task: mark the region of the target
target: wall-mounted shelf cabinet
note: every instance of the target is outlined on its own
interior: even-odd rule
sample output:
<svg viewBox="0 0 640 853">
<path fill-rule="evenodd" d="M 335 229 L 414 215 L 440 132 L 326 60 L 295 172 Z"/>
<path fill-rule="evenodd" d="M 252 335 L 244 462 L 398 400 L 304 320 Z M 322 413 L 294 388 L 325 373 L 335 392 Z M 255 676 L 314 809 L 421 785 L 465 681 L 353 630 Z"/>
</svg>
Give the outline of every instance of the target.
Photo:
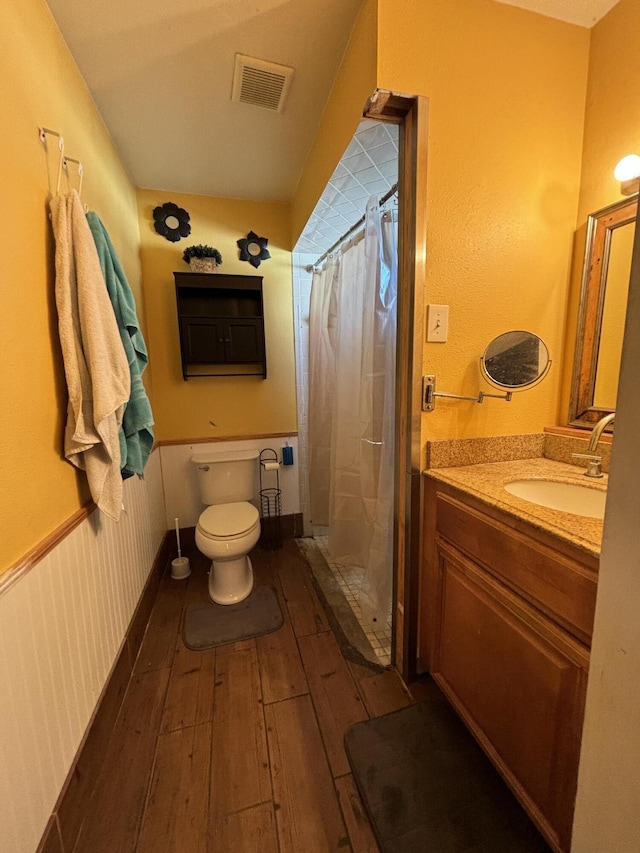
<svg viewBox="0 0 640 853">
<path fill-rule="evenodd" d="M 262 284 L 262 277 L 237 275 L 175 272 L 175 281 L 183 379 L 201 376 L 254 375 L 266 378 L 266 362 Z"/>
</svg>

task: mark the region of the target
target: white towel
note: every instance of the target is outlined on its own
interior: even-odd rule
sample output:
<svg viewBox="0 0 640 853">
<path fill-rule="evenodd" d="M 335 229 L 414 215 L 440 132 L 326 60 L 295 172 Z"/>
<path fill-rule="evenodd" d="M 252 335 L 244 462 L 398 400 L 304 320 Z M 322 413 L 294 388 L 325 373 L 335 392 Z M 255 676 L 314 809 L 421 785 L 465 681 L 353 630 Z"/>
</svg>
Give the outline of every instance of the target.
<svg viewBox="0 0 640 853">
<path fill-rule="evenodd" d="M 86 471 L 92 498 L 102 512 L 114 520 L 119 520 L 122 504 L 122 480 L 120 470 L 119 430 L 125 405 L 130 397 L 130 372 L 114 314 L 102 274 L 95 244 L 76 190 L 51 200 L 52 221 L 55 238 L 56 298 L 59 332 L 69 396 L 64 445 L 65 456 L 72 464 Z"/>
</svg>

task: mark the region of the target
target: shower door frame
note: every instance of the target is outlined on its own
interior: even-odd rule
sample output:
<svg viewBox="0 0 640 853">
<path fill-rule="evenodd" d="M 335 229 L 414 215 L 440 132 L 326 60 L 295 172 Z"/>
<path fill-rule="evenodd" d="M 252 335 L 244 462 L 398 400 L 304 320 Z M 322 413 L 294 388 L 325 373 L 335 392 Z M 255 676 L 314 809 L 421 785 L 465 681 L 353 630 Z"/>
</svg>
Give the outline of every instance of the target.
<svg viewBox="0 0 640 853">
<path fill-rule="evenodd" d="M 428 99 L 421 96 L 395 93 L 378 88 L 364 107 L 363 117 L 398 124 L 400 128 L 399 163 L 398 299 L 396 381 L 393 596 L 391 661 L 406 681 L 414 680 L 417 674 L 418 600 L 420 574 L 422 563 L 421 530 L 421 419 L 421 387 L 423 370 L 427 189 Z"/>
</svg>

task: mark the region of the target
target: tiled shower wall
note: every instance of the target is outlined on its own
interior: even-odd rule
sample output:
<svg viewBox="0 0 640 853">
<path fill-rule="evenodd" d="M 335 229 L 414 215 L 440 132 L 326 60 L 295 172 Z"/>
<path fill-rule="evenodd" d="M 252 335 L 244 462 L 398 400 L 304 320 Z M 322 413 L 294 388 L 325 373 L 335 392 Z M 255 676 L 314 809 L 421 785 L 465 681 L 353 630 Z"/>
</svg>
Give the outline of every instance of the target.
<svg viewBox="0 0 640 853">
<path fill-rule="evenodd" d="M 124 483 L 125 512 L 118 525 L 101 516 L 97 509 L 31 569 L 11 586 L 0 587 L 0 849 L 6 853 L 33 853 L 36 849 L 123 640 L 166 530 L 159 453 L 157 449 L 151 456 L 143 481 L 133 476 Z"/>
</svg>

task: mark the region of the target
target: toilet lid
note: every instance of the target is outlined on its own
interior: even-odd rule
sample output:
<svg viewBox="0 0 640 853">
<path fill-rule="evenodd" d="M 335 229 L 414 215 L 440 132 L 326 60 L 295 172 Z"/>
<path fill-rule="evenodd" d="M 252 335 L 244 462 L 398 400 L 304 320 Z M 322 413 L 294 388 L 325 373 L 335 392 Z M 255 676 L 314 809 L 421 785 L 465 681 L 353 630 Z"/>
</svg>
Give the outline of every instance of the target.
<svg viewBox="0 0 640 853">
<path fill-rule="evenodd" d="M 240 536 L 249 531 L 259 520 L 258 510 L 251 504 L 247 502 L 238 502 L 228 504 L 214 505 L 207 508 L 200 516 L 198 526 L 204 534 L 210 537 L 235 537 Z"/>
</svg>

